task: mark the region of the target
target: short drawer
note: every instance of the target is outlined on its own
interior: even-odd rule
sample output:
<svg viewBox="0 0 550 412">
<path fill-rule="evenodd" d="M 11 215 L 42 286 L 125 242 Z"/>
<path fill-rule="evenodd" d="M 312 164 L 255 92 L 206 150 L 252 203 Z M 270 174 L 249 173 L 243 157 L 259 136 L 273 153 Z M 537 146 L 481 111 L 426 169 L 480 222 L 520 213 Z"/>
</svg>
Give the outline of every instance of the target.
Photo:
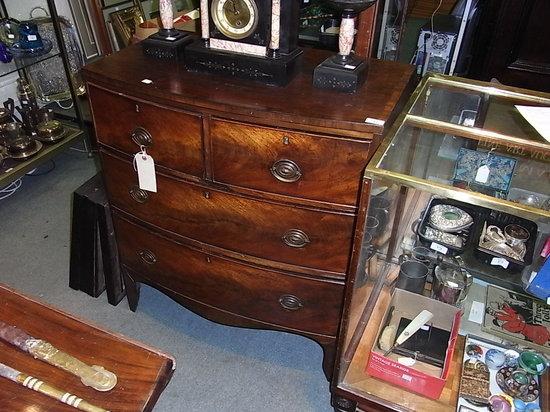
<svg viewBox="0 0 550 412">
<path fill-rule="evenodd" d="M 136 184 L 137 178 L 131 164 L 103 153 L 102 162 L 107 190 L 112 205 L 158 227 L 211 245 L 257 257 L 284 263 L 340 273 L 346 272 L 351 245 L 354 220 L 354 215 L 341 213 L 324 212 L 272 203 L 211 189 L 201 185 L 193 184 L 157 174 L 158 193 L 140 191 Z"/>
<path fill-rule="evenodd" d="M 200 177 L 204 175 L 202 144 L 202 121 L 200 116 L 145 103 L 109 92 L 94 86 L 90 85 L 89 90 L 90 99 L 93 111 L 95 130 L 99 142 L 133 155 L 138 152 L 141 144 L 147 147 L 148 153 L 152 155 L 157 165 L 164 166 L 188 174 Z"/>
<path fill-rule="evenodd" d="M 293 329 L 332 336 L 336 335 L 343 297 L 343 285 L 336 282 L 320 281 L 302 278 L 271 271 L 264 270 L 206 254 L 176 243 L 149 232 L 115 215 L 114 220 L 119 252 L 123 263 L 143 277 L 152 285 L 160 285 L 186 297 L 235 314 Z"/>
<path fill-rule="evenodd" d="M 369 158 L 369 142 L 359 142 L 317 135 L 300 133 L 219 120 L 212 120 L 210 132 L 212 142 L 213 176 L 215 181 L 253 189 L 304 198 L 346 205 L 353 205 L 357 204 L 359 185 L 363 170 Z"/>
</svg>

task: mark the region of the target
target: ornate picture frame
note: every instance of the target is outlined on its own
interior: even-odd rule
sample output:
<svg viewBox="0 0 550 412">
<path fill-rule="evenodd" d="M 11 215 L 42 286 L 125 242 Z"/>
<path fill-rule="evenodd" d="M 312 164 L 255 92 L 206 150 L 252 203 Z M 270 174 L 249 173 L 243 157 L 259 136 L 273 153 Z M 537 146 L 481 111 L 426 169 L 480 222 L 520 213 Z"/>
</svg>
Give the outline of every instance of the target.
<svg viewBox="0 0 550 412">
<path fill-rule="evenodd" d="M 138 25 L 144 22 L 144 18 L 138 5 L 135 5 L 124 9 L 110 13 L 110 19 L 119 47 L 123 48 L 129 45 Z"/>
</svg>

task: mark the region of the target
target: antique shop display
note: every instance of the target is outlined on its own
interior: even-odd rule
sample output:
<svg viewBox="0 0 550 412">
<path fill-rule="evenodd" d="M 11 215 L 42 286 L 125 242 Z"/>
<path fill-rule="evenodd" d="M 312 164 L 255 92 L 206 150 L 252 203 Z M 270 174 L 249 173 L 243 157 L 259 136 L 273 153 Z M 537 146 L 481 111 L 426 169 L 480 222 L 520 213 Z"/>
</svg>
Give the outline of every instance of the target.
<svg viewBox="0 0 550 412">
<path fill-rule="evenodd" d="M 433 313 L 426 310 L 422 310 L 414 319 L 408 321 L 409 323 L 403 328 L 402 328 L 396 332 L 396 336 L 394 343 L 384 352 L 384 356 L 387 357 L 395 350 L 400 346 L 401 346 L 412 337 L 421 330 L 424 325 L 430 321 L 433 317 Z"/>
<path fill-rule="evenodd" d="M 6 324 L 0 320 L 0 340 L 6 342 L 31 355 L 35 358 L 75 375 L 80 378 L 82 383 L 99 391 L 108 391 L 114 388 L 117 382 L 117 379 L 115 374 L 98 365 L 91 366 L 53 346 L 50 342 L 32 336 L 23 330 L 13 325 Z"/>
<path fill-rule="evenodd" d="M 435 300 L 399 289 L 395 289 L 390 301 L 384 320 L 379 328 L 363 370 L 377 378 L 405 388 L 436 400 L 444 387 L 451 371 L 450 367 L 460 323 L 461 312 L 458 308 L 444 304 Z M 401 377 L 406 375 L 407 379 Z"/>
<path fill-rule="evenodd" d="M 340 24 L 339 35 L 339 53 L 335 56 L 330 57 L 315 68 L 313 79 L 313 83 L 315 87 L 347 92 L 355 92 L 361 85 L 364 81 L 366 77 L 367 65 L 366 61 L 355 56 L 352 50 L 355 37 L 355 21 L 359 13 L 374 4 L 377 0 L 329 0 L 332 5 L 342 12 L 342 20 Z"/>
<path fill-rule="evenodd" d="M 49 59 L 45 59 L 30 66 L 26 69 L 28 79 L 33 86 L 36 92 L 36 97 L 43 102 L 60 101 L 64 101 L 71 98 L 71 93 L 65 72 L 61 56 L 56 56 Z M 84 64 L 82 53 L 75 28 L 68 18 L 59 15 L 58 20 L 60 25 L 64 43 L 67 51 L 67 55 L 71 76 L 71 81 L 77 95 L 81 95 L 85 93 L 84 85 L 80 75 L 80 70 Z M 34 17 L 32 21 L 37 26 L 43 40 L 53 44 L 52 53 L 59 53 L 61 50 L 56 38 L 53 22 L 47 11 L 41 8 L 36 8 L 31 11 L 31 16 L 38 13 L 33 10 L 40 10 L 47 15 L 43 17 Z"/>
<path fill-rule="evenodd" d="M 476 214 L 472 208 L 463 203 L 447 199 L 433 198 L 426 210 L 419 225 L 418 232 L 419 237 L 422 244 L 431 249 L 446 255 L 454 255 L 462 253 L 471 244 L 472 236 L 472 227 Z"/>
<path fill-rule="evenodd" d="M 4 107 L 0 111 L 0 146 L 7 148 L 2 158 L 10 158 L 23 161 L 32 157 L 41 151 L 43 147 L 42 143 L 53 144 L 65 138 L 71 133 L 71 129 L 66 127 L 59 121 L 53 119 L 53 113 L 50 108 L 39 108 L 33 86 L 22 78 L 17 78 L 17 97 L 21 106 L 16 106 L 14 100 L 10 98 L 4 102 Z M 19 116 L 15 114 L 16 110 Z"/>
<path fill-rule="evenodd" d="M 13 62 L 2 67 L 1 77 L 5 77 L 6 82 L 16 73 L 26 81 L 26 85 L 18 85 L 18 97 L 9 98 L 4 101 L 0 116 L 0 124 L 16 122 L 24 127 L 12 126 L 13 131 L 2 130 L 1 135 L 9 134 L 8 140 L 14 141 L 17 129 L 21 129 L 19 144 L 13 144 L 11 150 L 2 145 L 1 141 L 4 137 L 0 136 L 0 152 L 4 160 L 0 165 L 0 186 L 8 186 L 50 159 L 76 142 L 82 137 L 82 131 L 78 129 L 81 124 L 81 109 L 78 104 L 73 107 L 73 101 L 65 102 L 64 107 L 72 110 L 64 110 L 56 104 L 50 105 L 48 110 L 35 110 L 45 103 L 40 100 L 47 89 L 55 94 L 62 89 L 64 94 L 63 99 L 71 98 L 72 82 L 66 82 L 67 73 L 71 72 L 70 66 L 71 56 L 67 60 L 67 71 L 65 71 L 65 57 L 70 55 L 72 48 L 66 36 L 60 35 L 58 40 L 53 22 L 59 22 L 63 33 L 63 24 L 52 6 L 53 0 L 43 2 L 47 12 L 41 7 L 36 8 L 34 2 L 19 2 L 14 0 L 5 1 L 4 18 L 0 20 L 0 40 L 10 47 L 10 53 L 13 53 Z M 20 19 L 28 19 L 31 28 L 30 37 L 35 24 L 43 46 L 36 49 L 20 49 L 20 21 L 9 16 L 10 11 Z M 68 120 L 72 125 L 58 123 L 57 118 Z M 65 79 L 62 87 L 53 87 L 53 83 L 61 85 L 61 78 Z M 38 18 L 39 15 L 51 14 L 52 18 Z M 51 20 L 49 24 L 42 24 L 43 19 Z M 30 92 L 35 98 L 26 99 Z M 58 41 L 67 44 L 62 48 Z M 54 120 L 51 108 L 56 114 Z M 19 50 L 12 50 L 14 46 Z M 34 41 L 32 36 L 29 41 Z"/>
<path fill-rule="evenodd" d="M 451 305 L 461 306 L 467 297 L 468 293 L 473 281 L 473 277 L 466 269 L 459 267 L 449 267 L 444 264 L 438 264 L 435 268 L 432 286 L 432 298 Z"/>
<path fill-rule="evenodd" d="M 365 210 L 351 260 L 355 262 L 345 299 L 333 389 L 333 405 L 337 411 L 372 410 L 467 411 L 548 409 L 550 395 L 546 356 L 550 342 L 548 305 L 525 292 L 535 290 L 545 299 L 543 281 L 550 251 L 550 213 L 543 205 L 550 193 L 550 145 L 517 109 L 517 105 L 550 107 L 550 95 L 441 75 L 428 75 L 418 86 L 365 170 L 361 202 Z M 422 350 L 422 343 L 452 329 L 436 323 L 435 317 L 451 307 L 462 317 L 460 336 L 456 336 L 455 355 L 442 361 L 436 350 Z M 435 314 L 429 335 L 418 333 L 400 349 L 409 349 L 409 354 L 396 348 L 386 359 L 383 354 L 410 320 L 423 308 Z M 395 201 L 385 217 L 386 229 L 379 233 L 370 229 L 368 217 L 374 217 L 380 191 Z M 402 282 L 411 262 L 428 272 L 417 293 L 410 293 L 411 288 Z M 484 347 L 465 343 L 464 335 L 474 336 L 492 334 L 496 340 L 506 339 L 510 345 Z M 396 306 L 404 305 L 404 293 L 425 302 L 406 315 L 398 314 Z M 436 380 L 429 384 L 418 381 L 417 367 Z M 463 372 L 460 392 L 455 384 Z M 466 396 L 473 402 L 458 402 Z M 434 302 L 442 306 L 432 310 Z"/>
<path fill-rule="evenodd" d="M 21 124 L 16 122 L 11 122 L 0 125 L 0 134 L 3 144 L 7 148 L 7 153 L 12 159 L 25 160 L 39 152 L 42 148 L 42 144 L 25 132 Z"/>
<path fill-rule="evenodd" d="M 299 18 L 299 1 L 273 0 L 200 0 L 201 24 L 201 38 L 185 48 L 185 62 L 189 69 L 197 71 L 217 73 L 239 78 L 253 80 L 272 85 L 282 86 L 288 83 L 295 73 L 296 61 L 303 52 L 297 47 Z"/>
<path fill-rule="evenodd" d="M 52 386 L 45 382 L 28 374 L 12 368 L 0 362 L 0 376 L 6 378 L 30 389 L 41 393 L 56 400 L 83 411 L 92 412 L 107 412 L 107 410 L 94 405 L 70 393 Z"/>
<path fill-rule="evenodd" d="M 13 46 L 13 44 L 19 41 L 19 21 L 15 19 L 7 17 L 3 17 L 5 18 L 0 19 L 0 41 L 5 45 L 9 47 Z"/>
<path fill-rule="evenodd" d="M 159 0 L 160 17 L 162 24 L 162 28 L 141 42 L 142 47 L 145 54 L 153 57 L 174 60 L 183 60 L 183 50 L 193 39 L 191 34 L 174 28 L 174 19 L 171 0 Z"/>
<path fill-rule="evenodd" d="M 99 145 L 105 186 L 110 203 L 130 309 L 137 310 L 141 282 L 153 286 L 202 316 L 226 324 L 277 330 L 300 334 L 316 341 L 324 347 L 324 370 L 328 378 L 332 375 L 336 340 L 358 209 L 357 197 L 361 173 L 384 127 L 366 123 L 363 117 L 369 114 L 385 122 L 413 78 L 412 68 L 388 62 L 372 62 L 373 89 L 366 87 L 353 96 L 334 95 L 330 106 L 322 103 L 326 93 L 311 86 L 311 73 L 314 66 L 328 56 L 327 51 L 306 49 L 302 64 L 293 81 L 284 88 L 276 88 L 246 80 L 191 72 L 182 76 L 179 68 L 169 61 L 155 59 L 155 65 L 137 44 L 84 68 Z M 157 193 L 141 188 L 131 159 L 143 150 L 155 161 Z M 387 206 L 381 201 L 378 212 L 372 216 L 380 224 Z M 343 116 L 341 109 L 346 103 L 352 106 Z M 151 79 L 151 86 L 140 83 L 144 79 Z M 306 95 L 311 105 L 303 102 Z"/>
<path fill-rule="evenodd" d="M 519 359 L 530 356 L 531 352 L 527 351 L 517 352 L 513 349 L 508 349 L 493 342 L 474 337 L 468 336 L 465 341 L 465 345 L 457 411 L 463 407 L 473 411 L 487 411 L 487 408 L 494 411 L 535 410 L 542 410 L 540 399 L 541 392 L 540 381 L 540 373 L 525 369 L 513 354 L 518 355 Z"/>
<path fill-rule="evenodd" d="M 487 288 L 486 309 L 483 326 L 485 330 L 502 337 L 510 341 L 529 346 L 550 354 L 550 306 L 542 301 L 527 295 L 489 285 Z"/>
</svg>

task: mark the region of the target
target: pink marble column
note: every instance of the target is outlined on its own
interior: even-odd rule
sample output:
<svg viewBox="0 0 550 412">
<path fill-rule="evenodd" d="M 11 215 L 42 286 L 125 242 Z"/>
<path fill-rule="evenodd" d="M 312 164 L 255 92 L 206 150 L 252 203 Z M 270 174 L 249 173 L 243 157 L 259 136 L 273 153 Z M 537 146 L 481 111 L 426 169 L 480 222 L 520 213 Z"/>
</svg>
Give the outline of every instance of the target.
<svg viewBox="0 0 550 412">
<path fill-rule="evenodd" d="M 209 17 L 208 0 L 200 0 L 200 8 L 201 28 L 202 38 L 205 39 L 209 39 Z"/>
<path fill-rule="evenodd" d="M 173 15 L 172 4 L 171 0 L 159 0 L 159 8 L 162 25 L 164 29 L 169 30 L 173 29 Z"/>
<path fill-rule="evenodd" d="M 349 56 L 351 52 L 354 40 L 355 32 L 355 21 L 354 17 L 342 17 L 340 28 L 339 37 L 339 54 L 343 56 Z"/>
<path fill-rule="evenodd" d="M 271 50 L 278 50 L 280 46 L 280 20 L 281 4 L 281 0 L 272 0 L 272 8 L 271 31 L 271 37 L 269 46 Z"/>
</svg>

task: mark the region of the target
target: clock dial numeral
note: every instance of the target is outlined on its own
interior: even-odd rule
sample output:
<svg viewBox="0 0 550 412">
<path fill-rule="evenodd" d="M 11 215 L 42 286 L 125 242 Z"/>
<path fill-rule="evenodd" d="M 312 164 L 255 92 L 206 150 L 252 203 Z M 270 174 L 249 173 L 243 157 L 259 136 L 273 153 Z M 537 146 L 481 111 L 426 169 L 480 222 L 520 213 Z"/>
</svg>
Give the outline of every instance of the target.
<svg viewBox="0 0 550 412">
<path fill-rule="evenodd" d="M 258 11 L 257 6 L 254 0 L 213 0 L 211 8 L 212 18 L 216 26 L 221 33 L 232 39 L 244 39 L 253 33 L 256 28 L 258 21 Z"/>
</svg>

